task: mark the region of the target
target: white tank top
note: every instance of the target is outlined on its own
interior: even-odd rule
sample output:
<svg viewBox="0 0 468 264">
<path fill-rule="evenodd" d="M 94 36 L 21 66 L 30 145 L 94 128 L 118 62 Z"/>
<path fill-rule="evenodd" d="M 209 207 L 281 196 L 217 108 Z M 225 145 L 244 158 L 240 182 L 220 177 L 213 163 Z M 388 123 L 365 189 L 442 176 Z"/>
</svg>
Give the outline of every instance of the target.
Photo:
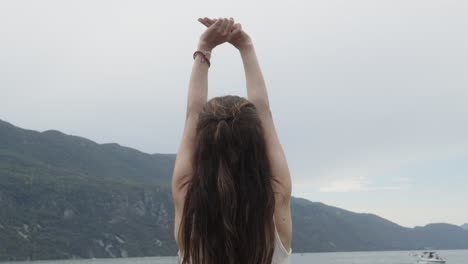
<svg viewBox="0 0 468 264">
<path fill-rule="evenodd" d="M 276 238 L 275 243 L 275 247 L 272 260 L 272 264 L 289 264 L 289 256 L 291 255 L 292 249 L 290 248 L 289 252 L 287 251 L 282 243 L 278 232 L 275 224 L 275 236 Z"/>
<path fill-rule="evenodd" d="M 289 256 L 291 255 L 292 249 L 289 250 L 289 252 L 287 251 L 282 243 L 275 224 L 275 247 L 272 259 L 272 264 L 289 264 Z M 180 251 L 178 251 L 178 255 L 179 259 L 178 258 L 178 263 L 182 263 L 182 258 L 180 255 Z"/>
</svg>

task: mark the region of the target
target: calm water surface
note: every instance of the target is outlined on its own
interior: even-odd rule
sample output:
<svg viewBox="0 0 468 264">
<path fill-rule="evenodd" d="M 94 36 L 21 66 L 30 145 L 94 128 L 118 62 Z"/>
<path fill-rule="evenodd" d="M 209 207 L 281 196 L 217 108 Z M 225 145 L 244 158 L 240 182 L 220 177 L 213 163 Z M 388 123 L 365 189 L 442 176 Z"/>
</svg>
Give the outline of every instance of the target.
<svg viewBox="0 0 468 264">
<path fill-rule="evenodd" d="M 410 251 L 392 251 L 390 252 L 361 252 L 339 253 L 319 253 L 293 254 L 291 260 L 291 264 L 416 264 L 416 258 L 409 256 Z M 15 264 L 32 264 L 30 263 L 39 264 L 112 264 L 173 264 L 177 263 L 177 258 L 173 257 L 146 257 L 144 258 L 130 258 L 108 259 L 94 259 L 72 260 L 39 261 L 25 262 L 2 262 L 2 264 L 10 263 Z M 468 264 L 468 250 L 457 250 L 445 251 L 437 251 L 439 255 L 447 259 L 447 264 Z"/>
</svg>

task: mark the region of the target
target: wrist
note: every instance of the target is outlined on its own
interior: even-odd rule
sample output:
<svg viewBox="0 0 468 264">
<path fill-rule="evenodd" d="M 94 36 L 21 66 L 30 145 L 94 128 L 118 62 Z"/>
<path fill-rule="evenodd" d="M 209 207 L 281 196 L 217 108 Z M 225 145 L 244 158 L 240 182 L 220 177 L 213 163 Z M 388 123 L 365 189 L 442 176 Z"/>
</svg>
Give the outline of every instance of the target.
<svg viewBox="0 0 468 264">
<path fill-rule="evenodd" d="M 197 50 L 210 52 L 212 51 L 213 47 L 207 44 L 206 42 L 201 41 L 198 43 Z"/>
<path fill-rule="evenodd" d="M 247 44 L 237 47 L 239 51 L 241 54 L 246 53 L 247 53 L 254 50 L 254 47 L 252 43 L 248 43 L 250 44 Z"/>
</svg>

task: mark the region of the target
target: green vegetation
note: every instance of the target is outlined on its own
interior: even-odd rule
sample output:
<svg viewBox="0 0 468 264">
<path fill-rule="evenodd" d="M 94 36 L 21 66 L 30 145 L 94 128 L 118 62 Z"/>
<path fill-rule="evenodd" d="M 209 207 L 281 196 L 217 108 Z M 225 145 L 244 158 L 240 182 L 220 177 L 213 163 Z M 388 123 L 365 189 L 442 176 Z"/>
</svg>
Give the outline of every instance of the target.
<svg viewBox="0 0 468 264">
<path fill-rule="evenodd" d="M 98 144 L 83 138 L 68 136 L 56 131 L 39 132 L 20 129 L 0 120 L 0 260 L 49 259 L 80 257 L 105 257 L 167 255 L 173 255 L 176 251 L 176 246 L 172 236 L 173 216 L 172 198 L 169 186 L 175 155 L 150 155 L 114 144 Z"/>
</svg>

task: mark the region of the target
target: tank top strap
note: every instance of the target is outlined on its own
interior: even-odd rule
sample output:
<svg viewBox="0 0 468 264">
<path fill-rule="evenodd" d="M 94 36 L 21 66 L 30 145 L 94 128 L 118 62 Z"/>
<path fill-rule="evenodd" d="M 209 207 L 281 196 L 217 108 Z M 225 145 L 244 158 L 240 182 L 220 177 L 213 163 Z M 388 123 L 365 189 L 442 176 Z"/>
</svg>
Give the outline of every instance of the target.
<svg viewBox="0 0 468 264">
<path fill-rule="evenodd" d="M 292 252 L 292 248 L 289 249 L 289 251 L 285 248 L 282 242 L 277 229 L 275 221 L 274 220 L 275 232 L 275 247 L 272 260 L 272 264 L 289 264 L 289 258 Z"/>
</svg>

